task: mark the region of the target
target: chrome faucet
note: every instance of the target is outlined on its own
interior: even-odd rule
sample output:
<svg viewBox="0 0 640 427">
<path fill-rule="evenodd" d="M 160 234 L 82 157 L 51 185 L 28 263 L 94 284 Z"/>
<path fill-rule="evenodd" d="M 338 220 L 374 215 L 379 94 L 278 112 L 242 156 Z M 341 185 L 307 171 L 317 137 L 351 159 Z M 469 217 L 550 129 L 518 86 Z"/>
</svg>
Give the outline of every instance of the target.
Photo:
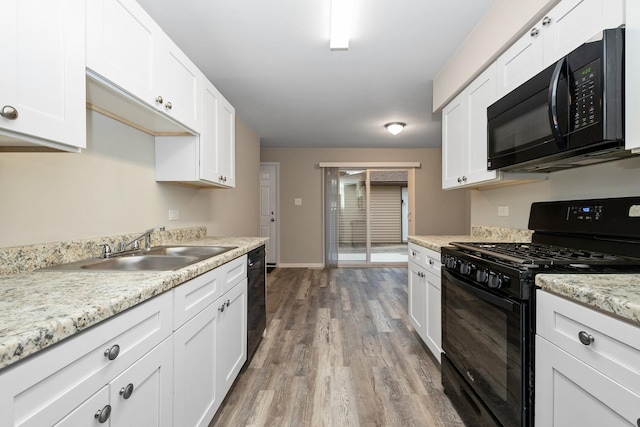
<svg viewBox="0 0 640 427">
<path fill-rule="evenodd" d="M 139 250 L 139 240 L 143 238 L 145 239 L 145 243 L 144 250 L 150 249 L 151 245 L 151 233 L 157 230 L 160 231 L 165 231 L 165 226 L 159 226 L 157 227 L 151 228 L 145 231 L 144 233 L 127 243 L 123 242 L 120 243 L 119 252 L 124 252 L 128 246 L 133 245 L 131 250 Z"/>
</svg>

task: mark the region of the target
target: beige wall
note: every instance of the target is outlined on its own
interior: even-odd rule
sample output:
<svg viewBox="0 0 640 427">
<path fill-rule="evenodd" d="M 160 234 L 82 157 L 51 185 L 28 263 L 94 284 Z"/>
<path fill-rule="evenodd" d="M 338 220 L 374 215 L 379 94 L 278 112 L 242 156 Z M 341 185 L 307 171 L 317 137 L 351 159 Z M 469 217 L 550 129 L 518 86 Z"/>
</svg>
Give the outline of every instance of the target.
<svg viewBox="0 0 640 427">
<path fill-rule="evenodd" d="M 537 21 L 542 15 L 556 4 L 560 0 L 528 0 L 524 1 L 504 0 L 496 0 L 484 17 L 469 35 L 453 56 L 434 79 L 433 86 L 433 110 L 438 111 L 465 86 L 478 75 L 527 29 Z"/>
<path fill-rule="evenodd" d="M 154 139 L 148 135 L 92 111 L 87 111 L 87 149 L 80 154 L 56 153 L 0 153 L 0 247 L 5 247 L 136 232 L 161 224 L 171 229 L 199 225 L 207 226 L 210 234 L 257 235 L 259 228 L 257 182 L 259 166 L 259 138 L 238 119 L 237 152 L 236 166 L 238 186 L 237 190 L 202 190 L 155 181 L 154 162 Z M 168 209 L 179 209 L 181 220 L 168 222 Z M 236 209 L 243 209 L 242 219 L 238 218 Z"/>
<path fill-rule="evenodd" d="M 472 191 L 471 200 L 471 224 L 476 225 L 487 225 L 527 229 L 529 211 L 531 203 L 537 201 L 547 201 L 631 196 L 640 196 L 640 157 L 637 157 L 598 165 L 593 165 L 566 171 L 551 173 L 546 181 L 480 191 L 476 190 Z M 509 206 L 510 215 L 506 217 L 497 217 L 497 206 Z"/>
<path fill-rule="evenodd" d="M 469 192 L 465 190 L 444 192 L 441 188 L 441 149 L 320 149 L 298 148 L 261 148 L 261 162 L 280 162 L 280 263 L 288 264 L 315 265 L 323 262 L 322 187 L 322 175 L 317 163 L 322 162 L 395 162 L 416 161 L 421 162 L 422 167 L 416 171 L 415 234 L 419 235 L 438 234 L 467 234 L 469 230 Z M 302 198 L 302 206 L 294 206 L 294 198 Z"/>
</svg>

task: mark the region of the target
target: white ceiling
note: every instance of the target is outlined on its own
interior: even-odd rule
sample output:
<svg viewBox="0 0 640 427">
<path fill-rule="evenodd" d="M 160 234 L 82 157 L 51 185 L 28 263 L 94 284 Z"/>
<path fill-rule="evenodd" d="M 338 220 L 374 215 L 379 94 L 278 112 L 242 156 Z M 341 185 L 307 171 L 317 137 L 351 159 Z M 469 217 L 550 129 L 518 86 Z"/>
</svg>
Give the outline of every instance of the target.
<svg viewBox="0 0 640 427">
<path fill-rule="evenodd" d="M 441 145 L 440 115 L 432 115 L 432 80 L 489 8 L 494 0 L 354 0 L 354 22 L 348 51 L 329 51 L 329 0 L 137 0 L 236 108 L 237 113 L 261 138 L 261 145 L 269 147 L 305 147 L 404 148 L 437 147 Z M 383 128 L 384 123 L 399 120 L 408 124 L 403 133 L 393 137 Z"/>
</svg>

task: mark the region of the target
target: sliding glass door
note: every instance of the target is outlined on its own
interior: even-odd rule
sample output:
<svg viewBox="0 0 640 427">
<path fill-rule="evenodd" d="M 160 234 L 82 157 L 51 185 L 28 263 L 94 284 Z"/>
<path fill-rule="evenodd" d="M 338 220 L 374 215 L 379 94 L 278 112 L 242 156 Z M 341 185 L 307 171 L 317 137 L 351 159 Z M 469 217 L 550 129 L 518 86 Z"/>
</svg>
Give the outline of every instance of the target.
<svg viewBox="0 0 640 427">
<path fill-rule="evenodd" d="M 406 239 L 408 223 L 408 188 L 409 182 L 407 170 L 347 169 L 339 169 L 339 205 L 337 218 L 338 242 L 338 265 L 344 266 L 378 264 L 394 264 L 407 262 L 407 246 Z"/>
</svg>

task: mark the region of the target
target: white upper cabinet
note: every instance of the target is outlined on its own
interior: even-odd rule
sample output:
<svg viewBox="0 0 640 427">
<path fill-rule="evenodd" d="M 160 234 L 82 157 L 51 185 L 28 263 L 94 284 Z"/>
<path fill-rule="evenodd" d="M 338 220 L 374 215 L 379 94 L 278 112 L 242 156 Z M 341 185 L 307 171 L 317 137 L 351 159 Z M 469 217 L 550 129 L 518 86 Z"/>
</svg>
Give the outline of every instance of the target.
<svg viewBox="0 0 640 427">
<path fill-rule="evenodd" d="M 178 182 L 189 185 L 199 186 L 235 187 L 235 109 L 203 75 L 203 92 L 200 98 L 202 115 L 202 131 L 199 136 L 189 137 L 156 137 L 156 181 Z"/>
<path fill-rule="evenodd" d="M 133 0 L 92 0 L 87 3 L 87 66 L 90 78 L 108 86 L 112 90 L 120 90 L 152 109 L 163 114 L 194 132 L 199 132 L 201 124 L 199 108 L 202 82 L 199 70 L 169 38 L 145 11 Z M 109 93 L 90 86 L 89 103 L 98 107 L 98 111 L 104 110 L 115 118 L 124 119 L 131 124 L 138 124 L 141 129 L 150 133 L 179 133 L 185 129 L 174 128 L 144 111 L 127 111 L 128 105 L 109 98 Z"/>
<path fill-rule="evenodd" d="M 222 96 L 220 107 L 218 112 L 217 147 L 218 169 L 219 167 L 221 184 L 230 187 L 235 187 L 235 108 Z"/>
<path fill-rule="evenodd" d="M 626 6 L 625 53 L 625 58 L 626 76 L 634 76 L 640 68 L 640 2 L 636 0 L 627 0 Z M 640 98 L 636 95 L 640 93 L 640 81 L 635 78 L 627 78 L 625 82 L 626 87 L 625 108 L 626 119 L 625 122 L 625 144 L 626 148 L 635 152 L 640 152 L 640 119 Z"/>
<path fill-rule="evenodd" d="M 487 107 L 496 100 L 496 90 L 495 65 L 491 65 L 459 95 L 443 109 L 442 121 L 443 125 L 443 188 L 447 189 L 479 184 L 494 181 L 500 178 L 497 171 L 487 171 Z"/>
<path fill-rule="evenodd" d="M 85 75 L 85 2 L 81 0 L 59 0 L 41 1 L 7 0 L 2 2 L 2 11 L 0 15 L 0 56 L 2 60 L 0 71 L 0 149 L 20 151 L 34 151 L 52 149 L 77 152 L 86 147 Z"/>
<path fill-rule="evenodd" d="M 624 0 L 563 0 L 549 12 L 497 59 L 497 83 L 498 98 L 502 97 L 594 36 L 603 29 L 618 27 L 624 23 Z"/>
</svg>

